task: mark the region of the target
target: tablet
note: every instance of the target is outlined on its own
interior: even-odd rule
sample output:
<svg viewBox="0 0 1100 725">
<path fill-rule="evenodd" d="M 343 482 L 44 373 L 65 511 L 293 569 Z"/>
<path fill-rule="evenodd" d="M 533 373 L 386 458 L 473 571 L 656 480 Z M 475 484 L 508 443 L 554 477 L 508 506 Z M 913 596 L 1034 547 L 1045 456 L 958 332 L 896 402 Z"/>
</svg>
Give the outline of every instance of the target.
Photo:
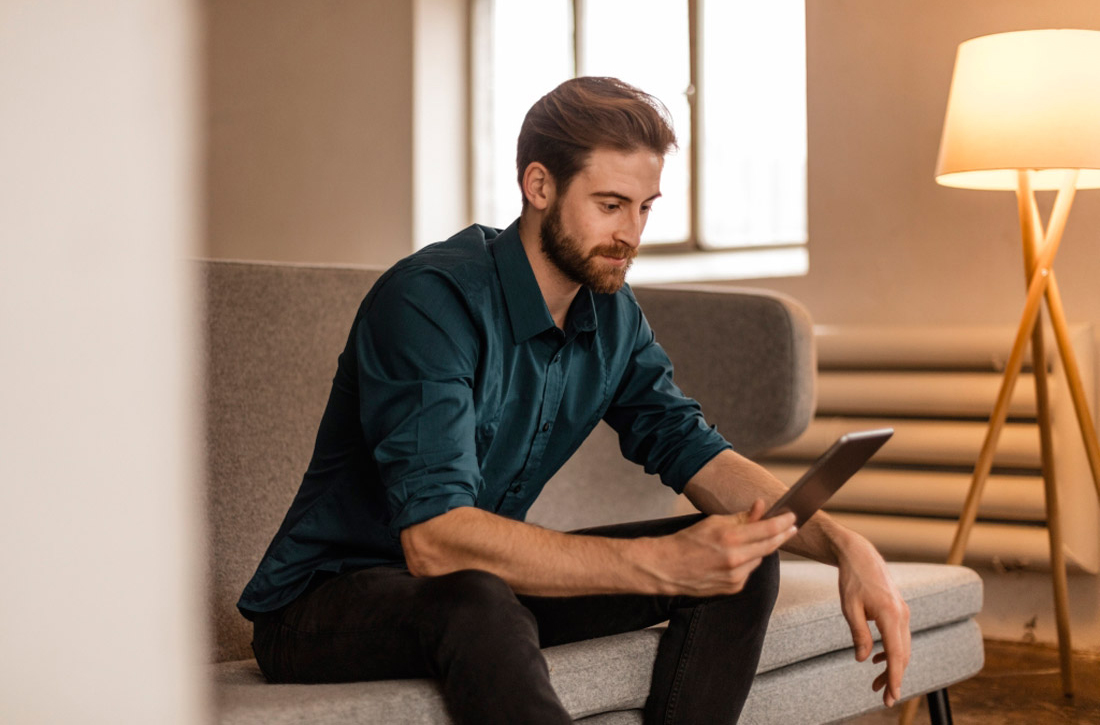
<svg viewBox="0 0 1100 725">
<path fill-rule="evenodd" d="M 762 517 L 770 518 L 792 510 L 796 516 L 795 526 L 800 527 L 848 480 L 881 448 L 894 432 L 892 427 L 849 433 L 840 437 L 778 501 Z"/>
</svg>

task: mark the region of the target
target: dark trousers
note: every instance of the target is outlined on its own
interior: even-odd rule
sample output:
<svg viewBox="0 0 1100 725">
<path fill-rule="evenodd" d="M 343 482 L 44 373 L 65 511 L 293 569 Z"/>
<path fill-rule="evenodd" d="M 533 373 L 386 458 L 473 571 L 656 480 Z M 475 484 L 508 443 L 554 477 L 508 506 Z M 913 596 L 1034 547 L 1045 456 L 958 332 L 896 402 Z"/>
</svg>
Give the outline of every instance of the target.
<svg viewBox="0 0 1100 725">
<path fill-rule="evenodd" d="M 271 682 L 333 682 L 426 677 L 439 678 L 451 716 L 459 723 L 572 723 L 550 684 L 548 669 L 539 648 L 641 629 L 668 620 L 668 626 L 659 643 L 650 692 L 645 707 L 645 723 L 735 723 L 751 686 L 778 587 L 778 559 L 774 554 L 763 561 L 738 595 L 703 599 L 636 595 L 587 596 L 560 598 L 517 596 L 500 577 L 473 569 L 436 577 L 413 577 L 404 569 L 380 567 L 347 572 L 321 580 L 288 606 L 255 619 L 253 648 L 263 673 Z M 625 538 L 668 534 L 699 521 L 700 515 L 582 530 L 574 533 Z"/>
</svg>

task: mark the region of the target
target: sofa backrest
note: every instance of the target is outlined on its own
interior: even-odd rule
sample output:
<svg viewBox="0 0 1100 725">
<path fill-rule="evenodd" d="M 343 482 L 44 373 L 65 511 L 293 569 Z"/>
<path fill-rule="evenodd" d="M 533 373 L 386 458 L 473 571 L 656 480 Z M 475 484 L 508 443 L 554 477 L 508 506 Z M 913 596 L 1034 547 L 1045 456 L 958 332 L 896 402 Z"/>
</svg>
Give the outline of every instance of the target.
<svg viewBox="0 0 1100 725">
<path fill-rule="evenodd" d="M 235 603 L 292 500 L 308 461 L 336 365 L 358 305 L 382 271 L 374 269 L 239 262 L 205 261 L 198 263 L 205 299 L 205 420 L 209 558 L 208 587 L 216 662 L 250 657 L 251 626 L 236 612 Z M 636 293 L 659 340 L 674 362 L 676 379 L 685 392 L 700 401 L 707 416 L 738 449 L 750 455 L 791 440 L 807 426 L 813 409 L 813 350 L 810 318 L 798 304 L 776 294 L 732 289 L 636 288 Z M 564 529 L 672 514 L 676 496 L 621 456 L 613 431 L 602 425 L 547 487 L 531 512 L 533 522 Z"/>
</svg>

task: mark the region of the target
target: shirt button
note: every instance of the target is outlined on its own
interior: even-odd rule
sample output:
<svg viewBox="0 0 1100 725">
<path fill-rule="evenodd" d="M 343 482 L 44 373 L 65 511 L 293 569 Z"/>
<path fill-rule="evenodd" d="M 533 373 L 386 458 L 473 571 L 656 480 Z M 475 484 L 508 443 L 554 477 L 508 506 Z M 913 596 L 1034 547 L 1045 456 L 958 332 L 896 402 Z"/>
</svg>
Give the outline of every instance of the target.
<svg viewBox="0 0 1100 725">
<path fill-rule="evenodd" d="M 518 494 L 522 490 L 522 486 L 518 484 L 516 484 L 511 487 L 510 491 L 514 494 Z"/>
<path fill-rule="evenodd" d="M 542 432 L 547 432 L 550 428 L 550 424 L 551 423 L 547 422 L 542 426 Z"/>
<path fill-rule="evenodd" d="M 555 364 L 559 363 L 561 358 L 560 353 L 553 358 L 552 362 Z"/>
</svg>

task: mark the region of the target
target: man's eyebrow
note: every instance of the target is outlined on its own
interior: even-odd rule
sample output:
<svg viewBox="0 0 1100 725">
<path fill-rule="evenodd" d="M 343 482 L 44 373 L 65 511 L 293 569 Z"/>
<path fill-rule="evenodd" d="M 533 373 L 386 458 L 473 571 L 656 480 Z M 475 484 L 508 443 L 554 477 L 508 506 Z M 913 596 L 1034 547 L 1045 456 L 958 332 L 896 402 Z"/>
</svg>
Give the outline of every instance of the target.
<svg viewBox="0 0 1100 725">
<path fill-rule="evenodd" d="M 631 197 L 615 191 L 598 191 L 591 193 L 593 197 L 615 198 L 628 203 L 632 201 Z M 661 196 L 662 196 L 661 192 L 658 192 L 645 200 L 647 201 L 652 201 Z"/>
</svg>

